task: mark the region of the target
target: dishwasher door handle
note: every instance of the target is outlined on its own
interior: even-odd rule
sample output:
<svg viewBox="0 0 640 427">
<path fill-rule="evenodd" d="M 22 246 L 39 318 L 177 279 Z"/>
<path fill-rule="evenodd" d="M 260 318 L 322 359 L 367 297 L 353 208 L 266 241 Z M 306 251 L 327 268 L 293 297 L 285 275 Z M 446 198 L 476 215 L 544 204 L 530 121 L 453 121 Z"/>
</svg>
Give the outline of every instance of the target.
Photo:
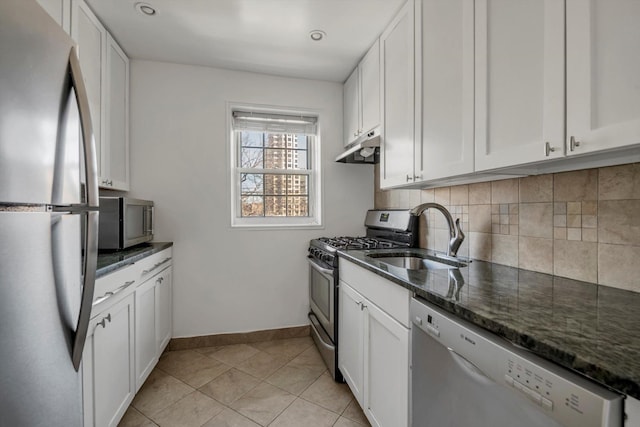
<svg viewBox="0 0 640 427">
<path fill-rule="evenodd" d="M 452 358 L 456 364 L 464 370 L 470 377 L 474 379 L 478 382 L 482 384 L 491 385 L 495 382 L 479 368 L 474 364 L 451 348 L 447 347 Z"/>
</svg>

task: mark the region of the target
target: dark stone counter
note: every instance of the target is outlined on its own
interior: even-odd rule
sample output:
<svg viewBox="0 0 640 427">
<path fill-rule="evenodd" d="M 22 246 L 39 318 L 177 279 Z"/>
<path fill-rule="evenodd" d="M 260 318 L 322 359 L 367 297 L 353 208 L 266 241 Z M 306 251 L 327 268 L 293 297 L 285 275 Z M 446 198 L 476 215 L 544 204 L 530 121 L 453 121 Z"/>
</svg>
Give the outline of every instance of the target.
<svg viewBox="0 0 640 427">
<path fill-rule="evenodd" d="M 428 301 L 459 317 L 509 340 L 544 358 L 577 372 L 620 392 L 640 400 L 640 293 L 623 290 L 476 260 L 451 274 L 448 270 L 408 270 L 382 263 L 366 254 L 373 252 L 394 252 L 394 250 L 352 250 L 339 252 L 339 256 L 402 286 Z M 417 250 L 429 254 L 434 253 L 427 250 Z"/>
<path fill-rule="evenodd" d="M 123 250 L 119 251 L 99 252 L 97 259 L 96 279 L 100 277 L 121 268 L 161 251 L 169 247 L 173 246 L 173 242 L 154 242 L 150 243 L 145 243 Z"/>
</svg>

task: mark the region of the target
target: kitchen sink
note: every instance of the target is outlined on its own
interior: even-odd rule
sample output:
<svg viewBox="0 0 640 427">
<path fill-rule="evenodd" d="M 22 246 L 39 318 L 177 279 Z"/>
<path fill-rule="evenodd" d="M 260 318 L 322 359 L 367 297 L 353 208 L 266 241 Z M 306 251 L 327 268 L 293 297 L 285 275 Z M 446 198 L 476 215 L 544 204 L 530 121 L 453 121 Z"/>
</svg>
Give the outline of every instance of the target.
<svg viewBox="0 0 640 427">
<path fill-rule="evenodd" d="M 397 267 L 413 270 L 434 269 L 454 269 L 466 267 L 467 263 L 455 259 L 451 257 L 442 257 L 430 255 L 414 253 L 372 253 L 367 255 L 375 259 L 380 262 Z"/>
</svg>

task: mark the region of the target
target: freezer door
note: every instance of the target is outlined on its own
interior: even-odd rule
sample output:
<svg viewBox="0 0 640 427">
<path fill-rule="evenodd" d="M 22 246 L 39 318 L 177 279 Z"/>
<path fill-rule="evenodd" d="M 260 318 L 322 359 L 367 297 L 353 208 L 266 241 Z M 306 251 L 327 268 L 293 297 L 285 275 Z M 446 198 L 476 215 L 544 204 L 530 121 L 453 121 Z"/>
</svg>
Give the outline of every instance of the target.
<svg viewBox="0 0 640 427">
<path fill-rule="evenodd" d="M 82 427 L 82 399 L 81 374 L 76 371 L 71 357 L 74 344 L 82 294 L 83 244 L 83 232 L 89 213 L 73 215 L 41 212 L 0 212 L 0 316 L 0 419 L 0 426 L 61 426 Z"/>
<path fill-rule="evenodd" d="M 33 0 L 1 0 L 0 5 L 0 101 L 0 203 L 61 205 L 84 203 L 82 179 L 82 158 L 85 154 L 80 146 L 78 111 L 69 64 L 69 58 L 73 43 L 69 36 L 51 20 L 47 13 Z"/>
</svg>

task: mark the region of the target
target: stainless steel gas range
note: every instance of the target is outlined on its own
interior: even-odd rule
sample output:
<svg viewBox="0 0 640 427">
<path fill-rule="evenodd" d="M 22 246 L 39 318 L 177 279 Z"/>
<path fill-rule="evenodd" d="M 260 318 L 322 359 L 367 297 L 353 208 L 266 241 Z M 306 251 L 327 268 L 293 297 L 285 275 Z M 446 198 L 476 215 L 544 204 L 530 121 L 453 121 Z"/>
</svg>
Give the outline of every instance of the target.
<svg viewBox="0 0 640 427">
<path fill-rule="evenodd" d="M 366 235 L 362 237 L 346 237 L 320 238 L 311 240 L 308 250 L 309 266 L 309 283 L 310 311 L 308 316 L 310 320 L 312 336 L 327 366 L 335 380 L 342 382 L 343 378 L 338 368 L 338 289 L 339 283 L 337 250 L 394 248 L 399 247 L 417 247 L 418 241 L 418 217 L 411 215 L 409 210 L 368 210 L 365 219 Z"/>
</svg>

